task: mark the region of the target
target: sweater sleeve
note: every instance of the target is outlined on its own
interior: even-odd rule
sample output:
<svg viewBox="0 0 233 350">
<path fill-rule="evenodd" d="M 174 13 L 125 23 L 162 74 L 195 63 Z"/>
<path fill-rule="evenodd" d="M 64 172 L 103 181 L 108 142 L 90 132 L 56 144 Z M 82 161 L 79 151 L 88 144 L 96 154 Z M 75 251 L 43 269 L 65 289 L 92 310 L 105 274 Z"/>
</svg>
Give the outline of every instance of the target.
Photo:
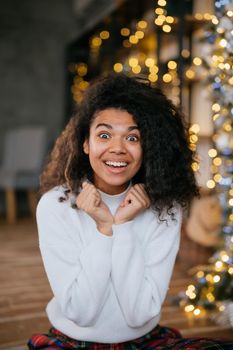
<svg viewBox="0 0 233 350">
<path fill-rule="evenodd" d="M 141 228 L 145 234 L 145 241 L 143 245 L 133 230 L 133 222 L 129 222 L 119 225 L 114 225 L 113 230 L 115 236 L 112 254 L 112 275 L 113 283 L 118 300 L 127 323 L 130 327 L 140 327 L 160 313 L 161 307 L 166 295 L 173 268 L 179 245 L 181 221 L 182 220 L 181 209 L 177 209 L 174 220 L 163 221 L 159 223 L 157 218 L 154 216 L 147 225 Z"/>
<path fill-rule="evenodd" d="M 71 233 L 72 227 L 72 221 L 69 217 L 71 208 L 67 209 L 68 205 L 54 200 L 45 195 L 40 201 L 37 208 L 37 221 L 39 234 L 40 248 L 45 269 L 54 295 L 61 308 L 63 314 L 69 319 L 81 326 L 92 326 L 105 302 L 108 294 L 111 267 L 112 237 L 105 236 L 96 230 L 92 236 L 93 238 L 89 244 L 85 244 L 79 239 L 80 221 L 77 220 L 77 239 L 73 238 Z"/>
</svg>

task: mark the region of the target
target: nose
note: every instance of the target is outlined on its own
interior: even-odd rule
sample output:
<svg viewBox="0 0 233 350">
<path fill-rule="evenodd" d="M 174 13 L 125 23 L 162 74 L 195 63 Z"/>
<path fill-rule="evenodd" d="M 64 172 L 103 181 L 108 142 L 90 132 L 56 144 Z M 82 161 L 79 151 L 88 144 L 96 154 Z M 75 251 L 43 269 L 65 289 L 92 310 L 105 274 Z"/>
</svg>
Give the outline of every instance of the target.
<svg viewBox="0 0 233 350">
<path fill-rule="evenodd" d="M 109 150 L 110 153 L 123 154 L 127 153 L 126 152 L 125 146 L 124 144 L 124 140 L 123 140 L 120 138 L 113 138 L 111 141 L 111 142 Z"/>
</svg>

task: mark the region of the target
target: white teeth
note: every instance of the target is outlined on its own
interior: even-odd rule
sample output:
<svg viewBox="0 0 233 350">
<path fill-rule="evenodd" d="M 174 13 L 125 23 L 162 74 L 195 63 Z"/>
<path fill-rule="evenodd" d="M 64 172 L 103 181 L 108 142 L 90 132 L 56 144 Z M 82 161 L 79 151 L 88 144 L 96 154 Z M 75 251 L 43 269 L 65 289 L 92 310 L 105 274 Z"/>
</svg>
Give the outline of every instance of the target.
<svg viewBox="0 0 233 350">
<path fill-rule="evenodd" d="M 104 163 L 110 166 L 119 167 L 123 167 L 127 166 L 127 163 L 125 162 L 119 162 L 107 161 Z"/>
</svg>

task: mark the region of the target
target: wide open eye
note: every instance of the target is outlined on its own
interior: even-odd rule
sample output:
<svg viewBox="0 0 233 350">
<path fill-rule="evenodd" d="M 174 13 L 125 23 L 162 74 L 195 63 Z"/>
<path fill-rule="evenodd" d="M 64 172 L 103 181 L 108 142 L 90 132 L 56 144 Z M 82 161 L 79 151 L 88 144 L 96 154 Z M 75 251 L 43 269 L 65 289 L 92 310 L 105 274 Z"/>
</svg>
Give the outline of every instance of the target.
<svg viewBox="0 0 233 350">
<path fill-rule="evenodd" d="M 139 137 L 135 135 L 128 135 L 127 138 L 128 141 L 135 142 L 139 141 Z"/>
<path fill-rule="evenodd" d="M 102 139 L 109 139 L 110 137 L 110 135 L 106 133 L 100 133 L 98 136 Z"/>
</svg>

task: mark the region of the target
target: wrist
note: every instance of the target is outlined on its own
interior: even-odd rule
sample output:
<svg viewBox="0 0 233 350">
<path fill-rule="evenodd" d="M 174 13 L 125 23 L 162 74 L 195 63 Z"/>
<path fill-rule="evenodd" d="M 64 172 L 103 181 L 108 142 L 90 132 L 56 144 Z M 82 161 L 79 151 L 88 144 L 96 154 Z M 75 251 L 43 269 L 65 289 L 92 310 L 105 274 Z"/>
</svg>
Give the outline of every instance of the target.
<svg viewBox="0 0 233 350">
<path fill-rule="evenodd" d="M 115 226 L 116 225 L 125 224 L 123 223 L 127 222 L 127 220 L 121 219 L 122 220 L 116 219 L 114 221 Z"/>
<path fill-rule="evenodd" d="M 107 236 L 112 236 L 113 232 L 112 234 L 112 224 L 98 224 L 97 227 L 98 231 Z"/>
</svg>

